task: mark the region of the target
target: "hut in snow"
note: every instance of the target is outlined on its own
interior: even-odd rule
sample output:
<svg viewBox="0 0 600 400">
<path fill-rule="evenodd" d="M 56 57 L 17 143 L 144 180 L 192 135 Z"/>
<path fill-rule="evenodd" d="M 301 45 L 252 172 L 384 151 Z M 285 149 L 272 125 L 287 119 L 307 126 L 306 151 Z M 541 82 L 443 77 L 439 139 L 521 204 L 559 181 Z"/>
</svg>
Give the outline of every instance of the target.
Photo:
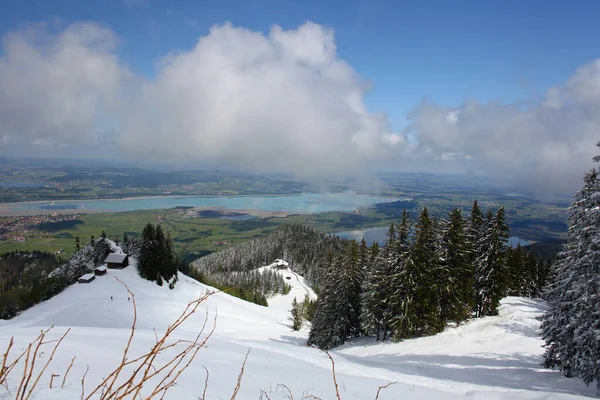
<svg viewBox="0 0 600 400">
<path fill-rule="evenodd" d="M 92 282 L 95 278 L 95 274 L 93 273 L 89 273 L 82 276 L 78 279 L 78 283 L 88 283 Z"/>
<path fill-rule="evenodd" d="M 105 260 L 106 265 L 110 269 L 122 269 L 128 266 L 128 255 L 126 254 L 110 253 Z"/>
</svg>

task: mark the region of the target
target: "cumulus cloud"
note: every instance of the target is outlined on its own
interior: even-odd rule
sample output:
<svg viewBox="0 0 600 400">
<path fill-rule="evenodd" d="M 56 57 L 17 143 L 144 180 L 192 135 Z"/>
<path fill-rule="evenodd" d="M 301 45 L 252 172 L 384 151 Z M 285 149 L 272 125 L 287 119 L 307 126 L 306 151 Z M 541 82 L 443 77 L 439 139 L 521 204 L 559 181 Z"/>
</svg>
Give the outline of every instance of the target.
<svg viewBox="0 0 600 400">
<path fill-rule="evenodd" d="M 450 108 L 429 104 L 420 104 L 411 113 L 409 131 L 418 135 L 419 144 L 410 157 L 421 160 L 428 157 L 447 162 L 455 169 L 462 165 L 462 170 L 506 179 L 521 187 L 542 194 L 571 192 L 580 186 L 582 174 L 593 165 L 591 161 L 597 150 L 595 144 L 600 138 L 600 59 L 579 68 L 563 85 L 550 88 L 543 99 L 532 106 L 525 107 L 518 104 L 481 103 L 476 101 L 469 101 L 456 108 Z"/>
<path fill-rule="evenodd" d="M 349 65 L 337 57 L 333 31 L 312 23 L 307 23 L 294 30 L 283 30 L 275 25 L 267 35 L 226 24 L 213 27 L 191 50 L 169 56 L 163 62 L 155 79 L 144 84 L 137 99 L 125 117 L 120 144 L 143 154 L 155 154 L 159 157 L 197 159 L 257 170 L 284 171 L 306 176 L 355 171 L 374 157 L 383 155 L 387 151 L 390 138 L 384 116 L 370 114 L 362 100 L 367 86 Z"/>
<path fill-rule="evenodd" d="M 92 23 L 73 24 L 58 34 L 50 34 L 44 25 L 31 26 L 23 31 L 7 34 L 2 41 L 3 54 L 0 58 L 0 143 L 35 143 L 39 144 L 62 143 L 81 143 L 90 142 L 97 119 L 114 111 L 121 81 L 128 74 L 120 66 L 113 52 L 117 39 L 111 31 Z"/>
</svg>

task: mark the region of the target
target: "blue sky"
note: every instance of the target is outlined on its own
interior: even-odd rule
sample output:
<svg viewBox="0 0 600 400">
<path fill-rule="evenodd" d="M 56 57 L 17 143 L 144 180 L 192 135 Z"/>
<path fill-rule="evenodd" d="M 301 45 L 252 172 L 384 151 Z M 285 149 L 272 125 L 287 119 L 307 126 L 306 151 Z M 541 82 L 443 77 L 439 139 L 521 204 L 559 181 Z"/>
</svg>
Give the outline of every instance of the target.
<svg viewBox="0 0 600 400">
<path fill-rule="evenodd" d="M 274 23 L 285 29 L 295 28 L 306 21 L 312 21 L 335 29 L 338 55 L 374 86 L 365 99 L 370 110 L 386 112 L 394 129 L 401 129 L 405 122 L 405 115 L 423 99 L 445 106 L 457 106 L 466 99 L 477 99 L 484 102 L 495 100 L 503 102 L 526 101 L 539 98 L 547 88 L 563 83 L 579 66 L 598 57 L 600 50 L 600 25 L 597 20 L 600 10 L 600 1 L 481 1 L 461 0 L 387 1 L 321 0 L 298 1 L 228 0 L 208 1 L 110 0 L 89 1 L 79 0 L 45 1 L 5 1 L 0 14 L 0 31 L 4 33 L 20 29 L 29 22 L 48 21 L 60 27 L 75 21 L 92 20 L 108 26 L 120 37 L 119 56 L 136 73 L 149 77 L 154 76 L 156 60 L 174 50 L 191 48 L 200 36 L 206 35 L 210 26 L 230 21 L 235 25 L 266 33 Z"/>
</svg>

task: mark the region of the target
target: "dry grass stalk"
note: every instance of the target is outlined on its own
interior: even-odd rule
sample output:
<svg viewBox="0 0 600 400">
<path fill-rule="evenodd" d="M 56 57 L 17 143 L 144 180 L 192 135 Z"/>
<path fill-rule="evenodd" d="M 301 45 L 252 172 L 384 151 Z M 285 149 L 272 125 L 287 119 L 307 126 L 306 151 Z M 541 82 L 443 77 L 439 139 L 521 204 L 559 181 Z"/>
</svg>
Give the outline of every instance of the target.
<svg viewBox="0 0 600 400">
<path fill-rule="evenodd" d="M 203 393 L 201 399 L 202 400 L 206 400 L 206 394 L 208 386 L 209 380 L 209 373 L 208 369 L 204 366 L 203 367 L 206 372 L 206 376 L 205 380 Z"/>
<path fill-rule="evenodd" d="M 339 395 L 339 390 L 336 376 L 335 367 L 335 363 L 331 355 L 327 351 L 323 350 L 323 352 L 327 355 L 330 360 L 332 364 L 332 371 L 333 381 L 335 386 L 336 396 L 338 400 L 341 400 L 340 393 Z"/>
<path fill-rule="evenodd" d="M 241 381 L 245 370 L 245 366 L 251 349 L 248 349 L 248 350 L 244 359 L 237 381 L 231 400 L 235 400 L 239 391 L 241 387 Z"/>
<path fill-rule="evenodd" d="M 284 389 L 287 390 L 288 394 L 286 396 L 287 399 L 293 400 L 293 396 L 291 390 L 284 384 L 277 384 L 277 391 L 281 386 L 282 390 L 282 394 Z"/>
<path fill-rule="evenodd" d="M 74 363 L 76 357 L 75 355 L 72 359 L 70 364 L 65 373 L 62 381 L 61 388 L 65 388 L 64 387 L 66 380 L 67 377 Z"/>
<path fill-rule="evenodd" d="M 380 391 L 387 388 L 392 385 L 398 383 L 396 382 L 391 382 L 385 385 L 379 386 L 376 395 L 375 400 L 378 400 L 379 398 Z"/>
<path fill-rule="evenodd" d="M 81 380 L 81 400 L 85 399 L 84 398 L 85 388 L 85 379 L 87 374 L 89 370 L 89 364 L 86 368 L 86 370 Z"/>
<path fill-rule="evenodd" d="M 263 395 L 266 399 L 267 400 L 271 400 L 267 393 L 263 390 L 261 389 L 260 391 L 261 395 L 259 399 L 260 400 L 264 400 L 263 397 Z"/>
<path fill-rule="evenodd" d="M 14 366 L 19 361 L 20 357 L 14 362 L 7 366 L 7 360 L 11 350 L 14 344 L 14 339 L 12 336 L 6 351 L 3 356 L 2 363 L 0 367 L 0 385 L 3 385 L 8 390 L 6 382 L 6 378 Z"/>
<path fill-rule="evenodd" d="M 59 377 L 61 375 L 56 374 L 52 373 L 54 374 L 51 374 L 50 385 L 49 383 L 49 388 L 52 389 L 53 383 L 53 381 L 55 377 Z"/>
</svg>

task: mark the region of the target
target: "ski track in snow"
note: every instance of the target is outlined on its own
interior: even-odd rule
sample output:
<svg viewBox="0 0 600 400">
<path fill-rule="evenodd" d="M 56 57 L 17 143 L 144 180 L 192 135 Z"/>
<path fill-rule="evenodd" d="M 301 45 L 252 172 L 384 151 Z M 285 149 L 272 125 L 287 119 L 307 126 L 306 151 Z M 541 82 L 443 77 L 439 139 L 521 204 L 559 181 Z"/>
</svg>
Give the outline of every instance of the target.
<svg viewBox="0 0 600 400">
<path fill-rule="evenodd" d="M 544 310 L 544 302 L 522 298 L 510 297 L 503 300 L 499 316 L 470 321 L 458 327 L 450 327 L 436 336 L 409 340 L 399 343 L 378 343 L 371 339 L 356 339 L 332 351 L 342 399 L 374 399 L 378 386 L 391 382 L 398 382 L 380 393 L 379 399 L 571 399 L 595 396 L 595 389 L 584 385 L 579 380 L 564 378 L 560 372 L 541 368 L 542 342 L 536 334 L 540 323 L 536 319 Z M 16 342 L 13 356 L 21 351 L 44 329 L 55 325 L 48 339 L 58 338 L 69 326 L 71 331 L 62 344 L 34 395 L 33 399 L 79 399 L 81 394 L 81 377 L 89 364 L 86 388 L 92 389 L 118 364 L 129 335 L 133 316 L 133 305 L 127 301 L 128 293 L 115 277 L 125 282 L 135 295 L 138 315 L 137 327 L 131 349 L 131 356 L 147 351 L 155 342 L 154 328 L 160 333 L 179 316 L 188 302 L 213 289 L 182 275 L 174 290 L 140 279 L 133 264 L 122 270 L 112 270 L 88 284 L 75 284 L 57 296 L 26 311 L 12 320 L 0 322 L 0 346 L 4 350 L 12 336 Z M 208 311 L 210 317 L 217 316 L 215 333 L 190 367 L 167 394 L 164 399 L 199 399 L 204 388 L 204 364 L 210 371 L 207 399 L 230 399 L 246 352 L 251 349 L 238 399 L 259 399 L 261 389 L 266 391 L 272 400 L 288 398 L 279 383 L 292 389 L 295 399 L 311 393 L 324 399 L 335 399 L 330 360 L 322 351 L 304 346 L 309 327 L 297 332 L 291 331 L 290 308 L 294 296 L 300 303 L 306 295 L 317 298 L 301 277 L 288 269 L 279 271 L 292 288 L 289 294 L 271 297 L 267 308 L 246 302 L 222 293 L 216 293 L 203 304 L 201 310 L 181 326 L 174 338 L 191 339 L 196 335 Z M 63 374 L 74 355 L 78 356 L 64 389 L 48 389 L 51 373 Z M 0 388 L 0 399 L 11 399 L 19 384 L 14 375 L 9 383 L 12 393 Z"/>
</svg>

